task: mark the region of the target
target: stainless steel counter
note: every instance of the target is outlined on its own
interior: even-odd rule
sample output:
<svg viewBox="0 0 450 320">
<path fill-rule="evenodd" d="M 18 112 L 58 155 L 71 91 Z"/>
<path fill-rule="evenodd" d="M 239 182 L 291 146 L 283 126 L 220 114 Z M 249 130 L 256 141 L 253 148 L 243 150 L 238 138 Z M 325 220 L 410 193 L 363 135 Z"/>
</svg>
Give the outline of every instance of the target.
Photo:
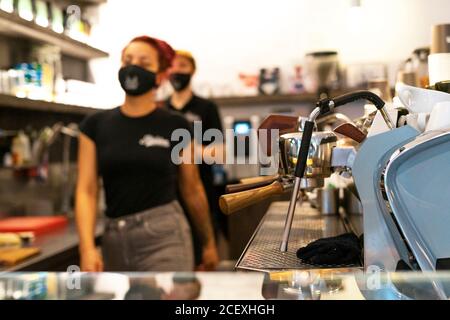
<svg viewBox="0 0 450 320">
<path fill-rule="evenodd" d="M 71 220 L 66 227 L 40 235 L 38 235 L 32 245 L 32 246 L 41 248 L 41 253 L 14 266 L 10 267 L 0 267 L 0 272 L 27 271 L 65 271 L 70 264 L 78 264 L 78 248 L 79 240 L 76 228 L 75 221 Z M 95 232 L 96 240 L 99 240 L 103 232 L 103 221 L 99 218 L 98 220 Z"/>
<path fill-rule="evenodd" d="M 293 222 L 289 241 L 288 252 L 284 253 L 280 252 L 280 245 L 289 203 L 283 201 L 272 203 L 268 210 L 237 263 L 236 268 L 239 269 L 259 271 L 272 271 L 277 270 L 342 268 L 355 267 L 354 265 L 312 265 L 306 264 L 296 257 L 296 251 L 301 247 L 305 246 L 311 242 L 320 238 L 335 236 L 350 231 L 339 215 L 321 215 L 318 210 L 314 209 L 307 202 L 297 206 Z"/>
</svg>

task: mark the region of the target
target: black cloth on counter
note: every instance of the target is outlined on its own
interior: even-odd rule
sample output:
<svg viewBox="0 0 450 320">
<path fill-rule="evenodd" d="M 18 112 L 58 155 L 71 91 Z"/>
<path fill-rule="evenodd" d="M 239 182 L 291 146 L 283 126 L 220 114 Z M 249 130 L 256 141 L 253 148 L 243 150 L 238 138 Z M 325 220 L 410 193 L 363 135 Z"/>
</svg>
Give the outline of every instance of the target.
<svg viewBox="0 0 450 320">
<path fill-rule="evenodd" d="M 80 131 L 93 140 L 96 146 L 98 173 L 103 179 L 106 204 L 106 216 L 114 218 L 143 211 L 176 200 L 178 184 L 177 179 L 178 168 L 171 159 L 171 150 L 179 141 L 171 141 L 172 132 L 176 129 L 181 128 L 188 130 L 192 135 L 192 127 L 185 118 L 171 111 L 159 108 L 144 116 L 138 117 L 129 117 L 122 113 L 121 109 L 118 107 L 113 109 L 99 112 L 85 118 L 80 125 Z"/>
<path fill-rule="evenodd" d="M 323 238 L 310 243 L 305 247 L 298 249 L 297 253 L 297 257 L 306 263 L 320 265 L 342 265 L 359 264 L 361 256 L 362 250 L 360 239 L 354 233 L 348 233 L 337 236 L 328 238 Z"/>
</svg>

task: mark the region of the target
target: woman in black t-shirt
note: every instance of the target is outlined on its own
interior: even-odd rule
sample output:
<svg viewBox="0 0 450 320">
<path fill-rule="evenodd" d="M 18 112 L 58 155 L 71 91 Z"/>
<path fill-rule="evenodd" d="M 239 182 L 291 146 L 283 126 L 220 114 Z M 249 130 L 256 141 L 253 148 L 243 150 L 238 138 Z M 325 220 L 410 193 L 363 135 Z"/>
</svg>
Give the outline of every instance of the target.
<svg viewBox="0 0 450 320">
<path fill-rule="evenodd" d="M 203 242 L 203 265 L 208 270 L 213 270 L 217 264 L 218 259 L 206 196 L 196 165 L 191 160 L 177 164 L 184 153 L 175 152 L 177 143 L 171 139 L 173 131 L 180 128 L 189 131 L 191 126 L 183 117 L 166 110 L 157 108 L 155 100 L 155 90 L 160 83 L 174 56 L 172 48 L 163 41 L 144 36 L 133 39 L 122 52 L 122 66 L 119 72 L 119 80 L 126 93 L 124 104 L 117 108 L 97 113 L 86 118 L 80 125 L 78 176 L 76 195 L 76 214 L 80 243 L 81 271 L 191 271 L 194 266 L 192 244 L 189 226 L 177 200 L 177 189 L 182 196 L 190 216 Z M 106 204 L 106 223 L 102 241 L 102 256 L 95 248 L 94 233 L 97 207 L 98 177 L 103 179 Z"/>
</svg>

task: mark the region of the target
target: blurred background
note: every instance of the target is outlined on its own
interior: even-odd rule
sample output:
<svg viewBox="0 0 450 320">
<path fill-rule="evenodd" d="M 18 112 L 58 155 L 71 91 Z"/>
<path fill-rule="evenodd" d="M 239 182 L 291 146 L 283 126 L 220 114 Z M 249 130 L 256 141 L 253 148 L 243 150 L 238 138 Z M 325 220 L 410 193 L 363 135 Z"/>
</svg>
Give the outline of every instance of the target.
<svg viewBox="0 0 450 320">
<path fill-rule="evenodd" d="M 390 102 L 396 81 L 422 87 L 428 86 L 428 54 L 448 53 L 449 47 L 433 48 L 433 32 L 439 25 L 445 40 L 450 38 L 450 0 L 277 0 L 241 1 L 181 0 L 0 0 L 0 216 L 73 216 L 73 197 L 76 178 L 77 124 L 87 115 L 102 109 L 114 108 L 121 104 L 124 96 L 117 78 L 122 48 L 134 37 L 145 34 L 165 40 L 175 48 L 190 51 L 197 61 L 197 71 L 193 79 L 194 92 L 217 103 L 224 129 L 242 128 L 236 137 L 245 139 L 250 128 L 256 128 L 268 114 L 308 115 L 318 98 L 327 95 L 333 96 L 361 88 L 375 90 Z M 230 258 L 236 259 L 270 203 L 262 203 L 253 207 L 237 221 L 232 216 L 229 221 Z M 227 165 L 216 172 L 217 187 L 259 174 L 258 165 Z M 350 104 L 339 110 L 352 119 L 363 114 L 363 106 Z M 75 231 L 63 237 L 72 250 L 77 245 Z M 157 93 L 162 101 L 171 94 L 170 85 L 163 85 Z"/>
<path fill-rule="evenodd" d="M 92 63 L 94 79 L 101 85 L 118 87 L 118 83 L 110 80 L 115 78 L 121 49 L 135 34 L 150 34 L 166 40 L 176 48 L 184 48 L 191 51 L 198 60 L 198 70 L 194 86 L 203 93 L 214 96 L 239 95 L 238 74 L 257 74 L 261 67 L 280 67 L 282 91 L 289 92 L 289 78 L 295 75 L 295 66 L 304 64 L 305 53 L 327 50 L 337 51 L 341 62 L 351 67 L 356 64 L 386 64 L 389 79 L 393 84 L 399 66 L 413 50 L 420 47 L 429 46 L 431 38 L 431 26 L 448 22 L 449 2 L 445 0 L 363 0 L 359 1 L 343 0 L 316 0 L 244 1 L 232 0 L 224 2 L 212 1 L 151 1 L 129 0 L 126 4 L 119 0 L 111 0 L 98 8 L 98 25 L 92 28 L 92 42 L 110 53 L 110 58 Z"/>
</svg>

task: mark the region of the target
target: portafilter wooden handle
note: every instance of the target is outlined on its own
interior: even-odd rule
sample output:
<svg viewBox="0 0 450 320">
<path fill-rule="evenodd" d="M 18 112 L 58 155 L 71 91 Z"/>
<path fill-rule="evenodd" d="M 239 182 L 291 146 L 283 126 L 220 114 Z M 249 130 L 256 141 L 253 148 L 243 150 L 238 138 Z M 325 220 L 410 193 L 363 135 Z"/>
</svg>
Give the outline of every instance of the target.
<svg viewBox="0 0 450 320">
<path fill-rule="evenodd" d="M 219 200 L 219 205 L 221 210 L 224 214 L 228 215 L 264 200 L 274 195 L 282 194 L 285 189 L 280 181 L 275 181 L 270 185 L 250 190 L 229 194 L 221 196 Z"/>
<path fill-rule="evenodd" d="M 268 176 L 249 178 L 243 179 L 242 178 L 241 183 L 235 184 L 231 184 L 226 186 L 226 193 L 233 193 L 240 192 L 261 187 L 266 186 L 272 183 L 277 179 L 278 179 L 278 175 L 273 175 L 275 176 Z"/>
<path fill-rule="evenodd" d="M 240 183 L 246 184 L 249 183 L 254 183 L 264 181 L 270 181 L 270 183 L 279 178 L 279 175 L 277 174 L 273 175 L 267 176 L 259 176 L 255 177 L 245 178 L 240 179 Z"/>
</svg>

